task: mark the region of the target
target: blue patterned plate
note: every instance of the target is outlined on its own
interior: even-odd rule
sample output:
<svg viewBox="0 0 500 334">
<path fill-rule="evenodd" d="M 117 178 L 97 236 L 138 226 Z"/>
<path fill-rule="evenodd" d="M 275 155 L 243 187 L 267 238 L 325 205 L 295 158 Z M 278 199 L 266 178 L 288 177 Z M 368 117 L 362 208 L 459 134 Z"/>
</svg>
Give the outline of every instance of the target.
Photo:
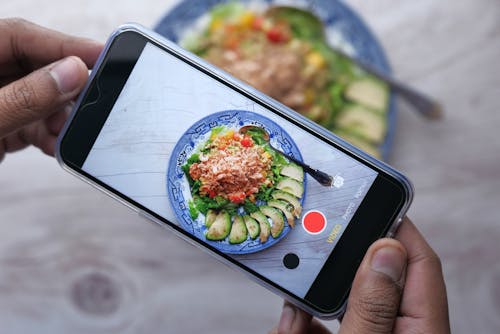
<svg viewBox="0 0 500 334">
<path fill-rule="evenodd" d="M 323 21 L 328 42 L 334 47 L 339 48 L 363 62 L 374 66 L 385 73 L 390 73 L 390 67 L 383 50 L 378 41 L 360 17 L 347 6 L 338 0 L 240 0 L 240 2 L 249 4 L 260 3 L 272 5 L 288 5 L 308 9 Z M 194 24 L 216 4 L 228 2 L 235 0 L 184 0 L 167 13 L 156 26 L 155 30 L 172 41 L 177 42 L 182 38 L 187 29 L 191 28 Z M 380 147 L 380 151 L 383 159 L 387 161 L 392 146 L 396 123 L 396 108 L 393 94 L 391 94 L 387 116 L 387 132 L 384 141 Z"/>
<path fill-rule="evenodd" d="M 302 162 L 302 157 L 298 148 L 289 134 L 273 121 L 257 113 L 241 110 L 228 110 L 212 114 L 196 122 L 183 134 L 172 151 L 167 171 L 167 190 L 170 203 L 180 224 L 184 229 L 222 252 L 232 254 L 244 254 L 253 253 L 268 248 L 283 239 L 291 229 L 287 224 L 279 237 L 275 239 L 270 236 L 266 243 L 261 243 L 258 238 L 254 240 L 248 239 L 240 244 L 230 244 L 227 240 L 219 241 L 210 241 L 205 238 L 205 233 L 207 229 L 204 224 L 205 217 L 201 214 L 194 221 L 190 215 L 188 203 L 192 197 L 188 181 L 181 167 L 185 164 L 187 160 L 199 146 L 204 144 L 210 135 L 212 128 L 222 125 L 236 130 L 246 125 L 256 125 L 264 128 L 269 133 L 272 146 L 277 148 Z M 302 205 L 306 195 L 305 191 L 301 200 Z M 306 187 L 306 177 L 304 177 L 304 190 Z"/>
</svg>

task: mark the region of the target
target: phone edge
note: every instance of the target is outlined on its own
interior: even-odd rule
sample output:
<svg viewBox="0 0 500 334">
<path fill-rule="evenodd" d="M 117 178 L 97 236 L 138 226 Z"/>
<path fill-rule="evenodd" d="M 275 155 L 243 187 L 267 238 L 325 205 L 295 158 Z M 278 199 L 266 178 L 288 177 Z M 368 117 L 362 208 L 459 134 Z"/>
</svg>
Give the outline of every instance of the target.
<svg viewBox="0 0 500 334">
<path fill-rule="evenodd" d="M 414 186 L 407 177 L 389 165 L 371 156 L 339 137 L 279 102 L 269 97 L 221 69 L 215 67 L 201 58 L 182 48 L 155 32 L 137 23 L 127 23 L 120 26 L 109 36 L 103 49 L 97 60 L 91 73 L 59 135 L 56 144 L 56 159 L 61 167 L 69 173 L 104 193 L 137 213 L 142 217 L 160 226 L 173 232 L 183 240 L 209 254 L 227 266 L 242 273 L 253 281 L 318 318 L 328 320 L 335 319 L 344 314 L 347 306 L 347 297 L 343 302 L 341 307 L 336 311 L 323 313 L 311 307 L 293 296 L 289 295 L 232 263 L 217 253 L 199 244 L 189 237 L 182 234 L 172 227 L 140 209 L 81 174 L 65 163 L 62 157 L 61 150 L 62 140 L 74 118 L 92 81 L 97 73 L 96 69 L 100 67 L 113 41 L 121 34 L 128 31 L 133 31 L 141 34 L 147 38 L 153 39 L 157 43 L 181 56 L 195 62 L 225 82 L 238 87 L 253 97 L 267 104 L 272 108 L 291 116 L 308 128 L 328 141 L 332 141 L 354 153 L 357 158 L 376 166 L 384 171 L 402 184 L 405 192 L 405 203 L 396 218 L 391 224 L 385 237 L 393 237 L 413 201 L 414 193 Z"/>
</svg>

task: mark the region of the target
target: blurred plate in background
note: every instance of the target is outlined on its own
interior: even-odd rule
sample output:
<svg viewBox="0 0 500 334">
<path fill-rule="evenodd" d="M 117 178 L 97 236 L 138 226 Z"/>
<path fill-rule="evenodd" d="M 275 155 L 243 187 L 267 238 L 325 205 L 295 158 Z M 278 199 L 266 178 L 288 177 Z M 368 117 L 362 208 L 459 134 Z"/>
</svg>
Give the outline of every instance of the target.
<svg viewBox="0 0 500 334">
<path fill-rule="evenodd" d="M 265 1 L 243 0 L 239 2 L 252 9 L 273 6 L 291 6 L 307 10 L 319 18 L 324 26 L 326 41 L 328 45 L 340 49 L 348 54 L 385 72 L 390 74 L 390 68 L 383 50 L 374 36 L 360 17 L 344 4 L 337 0 L 311 0 L 287 1 L 271 0 Z M 181 2 L 164 16 L 155 28 L 158 33 L 175 42 L 182 42 L 192 31 L 203 31 L 210 22 L 210 17 L 214 7 L 226 3 L 234 3 L 234 1 L 216 0 L 201 1 L 193 0 L 186 0 Z M 379 140 L 370 142 L 370 145 L 364 145 L 366 137 L 359 141 L 357 134 L 364 131 L 355 130 L 355 136 L 351 136 L 352 131 L 327 127 L 348 141 L 371 154 L 387 160 L 389 156 L 396 124 L 396 111 L 393 94 L 390 94 L 387 105 L 387 110 L 383 111 L 384 122 L 383 137 Z M 358 110 L 354 110 L 353 117 L 344 117 L 349 127 L 358 126 L 359 117 L 363 118 L 363 113 Z M 370 126 L 371 121 L 369 118 L 364 124 Z M 351 108 L 349 104 L 349 110 L 360 108 Z"/>
</svg>

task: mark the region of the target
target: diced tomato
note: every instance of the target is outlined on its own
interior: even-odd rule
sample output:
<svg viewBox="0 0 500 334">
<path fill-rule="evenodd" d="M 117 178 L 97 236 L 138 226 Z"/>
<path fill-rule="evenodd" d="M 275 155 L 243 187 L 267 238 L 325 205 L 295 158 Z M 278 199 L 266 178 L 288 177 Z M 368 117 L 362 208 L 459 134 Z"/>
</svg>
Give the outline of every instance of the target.
<svg viewBox="0 0 500 334">
<path fill-rule="evenodd" d="M 236 132 L 233 134 L 233 139 L 237 141 L 240 141 L 242 139 L 242 135 Z"/>
<path fill-rule="evenodd" d="M 210 198 L 214 198 L 216 195 L 215 191 L 214 190 L 210 190 L 208 195 L 209 195 Z"/>
<path fill-rule="evenodd" d="M 243 203 L 246 197 L 245 193 L 243 192 L 239 193 L 229 195 L 229 200 L 234 203 Z"/>
<path fill-rule="evenodd" d="M 233 24 L 226 24 L 224 27 L 224 28 L 227 33 L 230 33 L 236 30 L 236 26 Z"/>
<path fill-rule="evenodd" d="M 280 27 L 272 27 L 267 31 L 266 35 L 269 41 L 273 42 L 274 43 L 280 43 L 284 42 L 288 40 L 288 37 L 286 33 L 281 29 L 278 28 Z"/>
<path fill-rule="evenodd" d="M 234 34 L 230 35 L 229 36 L 224 42 L 224 47 L 227 49 L 235 50 L 239 47 L 240 41 L 240 39 Z"/>
<path fill-rule="evenodd" d="M 254 144 L 252 138 L 248 136 L 245 136 L 241 141 L 242 146 L 245 147 L 252 147 Z"/>
<path fill-rule="evenodd" d="M 258 16 L 256 17 L 255 17 L 252 23 L 252 28 L 255 30 L 261 30 L 263 25 L 264 19 L 262 17 Z"/>
</svg>

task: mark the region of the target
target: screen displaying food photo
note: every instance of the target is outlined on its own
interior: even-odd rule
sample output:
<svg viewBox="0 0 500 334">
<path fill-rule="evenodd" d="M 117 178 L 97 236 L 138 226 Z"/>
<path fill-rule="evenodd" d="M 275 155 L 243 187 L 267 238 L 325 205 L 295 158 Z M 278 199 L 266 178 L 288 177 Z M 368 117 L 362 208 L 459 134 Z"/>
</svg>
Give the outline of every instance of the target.
<svg viewBox="0 0 500 334">
<path fill-rule="evenodd" d="M 120 94 L 82 167 L 84 171 L 136 202 L 181 228 L 201 242 L 228 256 L 300 297 L 305 296 L 377 176 L 376 172 L 257 103 L 152 44 L 147 44 Z M 321 177 L 326 175 L 329 182 L 323 182 Z"/>
<path fill-rule="evenodd" d="M 295 159 L 298 163 L 302 159 L 298 148 L 291 137 L 280 126 L 269 119 L 257 113 L 241 110 L 228 110 L 215 113 L 203 118 L 191 126 L 177 143 L 170 158 L 169 171 L 169 197 L 180 223 L 184 228 L 223 252 L 234 254 L 245 254 L 260 251 L 271 246 L 283 238 L 295 225 L 295 220 L 300 219 L 304 200 L 305 178 L 303 168 L 289 159 Z"/>
</svg>

